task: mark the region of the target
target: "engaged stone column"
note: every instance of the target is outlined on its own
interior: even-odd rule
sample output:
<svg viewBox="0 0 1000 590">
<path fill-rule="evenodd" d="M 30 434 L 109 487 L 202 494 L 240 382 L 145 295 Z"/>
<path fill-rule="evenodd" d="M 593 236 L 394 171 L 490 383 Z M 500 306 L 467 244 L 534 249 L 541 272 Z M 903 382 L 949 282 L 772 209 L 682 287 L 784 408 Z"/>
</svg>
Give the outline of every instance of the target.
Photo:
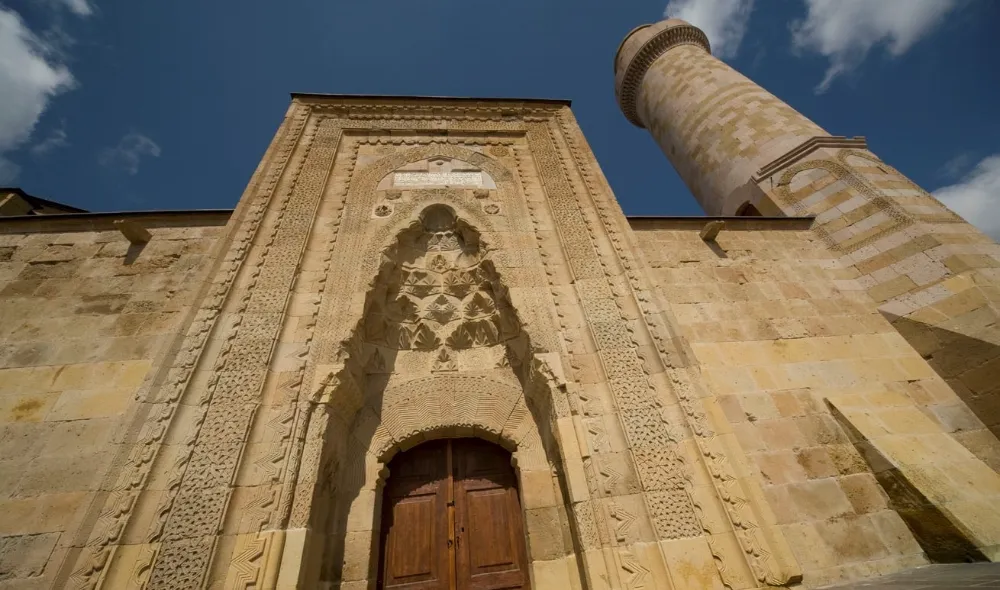
<svg viewBox="0 0 1000 590">
<path fill-rule="evenodd" d="M 705 211 L 710 215 L 733 214 L 740 205 L 754 200 L 748 183 L 757 170 L 813 137 L 827 134 L 823 129 L 741 74 L 711 55 L 709 43 L 703 31 L 681 20 L 672 19 L 634 29 L 621 44 L 615 59 L 616 93 L 621 110 L 633 124 L 648 129 Z M 779 211 L 762 211 L 773 215 Z"/>
</svg>

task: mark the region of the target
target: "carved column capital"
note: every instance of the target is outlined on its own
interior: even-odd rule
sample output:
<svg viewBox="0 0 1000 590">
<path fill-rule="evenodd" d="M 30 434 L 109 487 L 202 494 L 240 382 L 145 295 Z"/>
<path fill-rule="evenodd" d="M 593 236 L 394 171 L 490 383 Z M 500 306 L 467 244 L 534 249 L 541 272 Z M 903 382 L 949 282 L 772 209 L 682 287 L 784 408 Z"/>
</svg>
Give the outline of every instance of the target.
<svg viewBox="0 0 1000 590">
<path fill-rule="evenodd" d="M 639 118 L 637 110 L 637 97 L 639 88 L 644 76 L 656 59 L 675 46 L 689 44 L 700 46 L 707 52 L 711 53 L 708 37 L 698 28 L 682 20 L 670 19 L 655 24 L 638 27 L 629 33 L 620 45 L 615 59 L 616 93 L 619 105 L 627 119 L 640 128 L 646 127 Z"/>
</svg>

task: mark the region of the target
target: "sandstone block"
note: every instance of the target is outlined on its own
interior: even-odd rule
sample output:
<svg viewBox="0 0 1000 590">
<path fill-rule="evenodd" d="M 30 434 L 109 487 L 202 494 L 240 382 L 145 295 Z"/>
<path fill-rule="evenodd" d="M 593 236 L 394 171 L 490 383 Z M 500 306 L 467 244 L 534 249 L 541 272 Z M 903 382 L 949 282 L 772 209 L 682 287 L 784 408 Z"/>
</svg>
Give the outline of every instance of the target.
<svg viewBox="0 0 1000 590">
<path fill-rule="evenodd" d="M 121 414 L 132 400 L 134 395 L 134 389 L 91 389 L 89 390 L 67 390 L 58 395 L 58 399 L 53 405 L 45 419 L 52 421 L 112 417 Z"/>
<path fill-rule="evenodd" d="M 44 571 L 59 535 L 55 533 L 33 535 L 0 537 L 0 570 L 6 578 L 27 579 L 40 576 Z"/>
<path fill-rule="evenodd" d="M 532 560 L 546 561 L 560 558 L 564 556 L 566 552 L 563 543 L 562 524 L 560 520 L 558 510 L 554 507 L 525 509 L 525 525 L 529 551 Z"/>
<path fill-rule="evenodd" d="M 788 484 L 787 489 L 791 504 L 790 508 L 794 510 L 805 520 L 822 520 L 840 517 L 853 513 L 853 507 L 835 478 L 824 478 L 826 479 L 811 480 Z"/>
</svg>

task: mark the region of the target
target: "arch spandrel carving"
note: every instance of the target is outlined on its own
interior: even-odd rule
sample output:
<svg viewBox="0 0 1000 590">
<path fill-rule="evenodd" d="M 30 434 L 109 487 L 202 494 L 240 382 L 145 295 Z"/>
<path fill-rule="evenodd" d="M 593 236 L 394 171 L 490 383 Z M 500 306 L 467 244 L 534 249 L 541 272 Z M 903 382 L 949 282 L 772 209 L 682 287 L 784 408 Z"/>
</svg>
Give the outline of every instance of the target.
<svg viewBox="0 0 1000 590">
<path fill-rule="evenodd" d="M 338 371 L 326 379 L 325 388 L 349 388 L 351 397 L 370 395 L 371 384 L 385 392 L 394 377 L 403 374 L 410 376 L 461 371 L 500 371 L 522 381 L 528 377 L 532 357 L 540 351 L 534 347 L 518 311 L 511 302 L 508 288 L 489 256 L 490 251 L 475 228 L 460 218 L 446 205 L 434 204 L 425 208 L 400 232 L 392 245 L 381 252 L 381 268 L 368 285 L 365 301 L 347 338 L 340 342 L 334 365 Z"/>
</svg>

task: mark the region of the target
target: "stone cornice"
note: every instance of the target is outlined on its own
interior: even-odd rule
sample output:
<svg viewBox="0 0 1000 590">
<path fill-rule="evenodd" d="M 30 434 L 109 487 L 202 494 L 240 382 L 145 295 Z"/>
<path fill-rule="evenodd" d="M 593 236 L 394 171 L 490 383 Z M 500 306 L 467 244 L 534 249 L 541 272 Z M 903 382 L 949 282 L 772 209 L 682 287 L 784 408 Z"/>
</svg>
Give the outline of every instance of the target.
<svg viewBox="0 0 1000 590">
<path fill-rule="evenodd" d="M 696 232 L 705 227 L 706 223 L 713 221 L 725 221 L 725 231 L 798 231 L 811 229 L 815 216 L 774 217 L 752 216 L 625 216 L 633 231 L 653 230 L 680 230 Z"/>
<path fill-rule="evenodd" d="M 291 97 L 295 100 L 311 103 L 322 102 L 348 104 L 397 104 L 401 102 L 409 104 L 420 104 L 424 103 L 437 105 L 454 103 L 483 105 L 528 103 L 539 105 L 571 106 L 571 99 L 530 97 L 468 97 L 413 95 L 381 95 L 308 93 L 292 92 Z"/>
<path fill-rule="evenodd" d="M 343 98 L 339 97 L 296 96 L 294 99 L 316 113 L 348 119 L 438 120 L 461 119 L 510 121 L 535 117 L 547 119 L 563 109 L 570 108 L 570 101 L 505 99 L 455 99 L 415 97 L 411 100 L 404 97 L 374 97 L 367 99 L 360 97 Z"/>
<path fill-rule="evenodd" d="M 139 222 L 148 227 L 181 227 L 222 226 L 226 224 L 233 213 L 233 209 L 204 209 L 200 210 L 160 210 L 117 212 L 96 212 L 9 216 L 0 216 L 0 234 L 9 233 L 36 232 L 110 231 L 115 230 L 114 221 L 124 219 Z"/>
<path fill-rule="evenodd" d="M 640 128 L 644 128 L 644 124 L 638 118 L 636 101 L 639 87 L 645 74 L 656 59 L 673 47 L 684 44 L 693 44 L 701 47 L 710 53 L 710 46 L 706 35 L 698 28 L 688 24 L 666 28 L 645 42 L 641 48 L 637 51 L 628 64 L 617 91 L 619 106 L 628 120 Z"/>
<path fill-rule="evenodd" d="M 816 136 L 809 139 L 780 157 L 760 168 L 753 178 L 755 182 L 759 182 L 768 177 L 800 160 L 817 149 L 830 148 L 868 149 L 865 137 L 848 138 L 844 136 Z"/>
</svg>

